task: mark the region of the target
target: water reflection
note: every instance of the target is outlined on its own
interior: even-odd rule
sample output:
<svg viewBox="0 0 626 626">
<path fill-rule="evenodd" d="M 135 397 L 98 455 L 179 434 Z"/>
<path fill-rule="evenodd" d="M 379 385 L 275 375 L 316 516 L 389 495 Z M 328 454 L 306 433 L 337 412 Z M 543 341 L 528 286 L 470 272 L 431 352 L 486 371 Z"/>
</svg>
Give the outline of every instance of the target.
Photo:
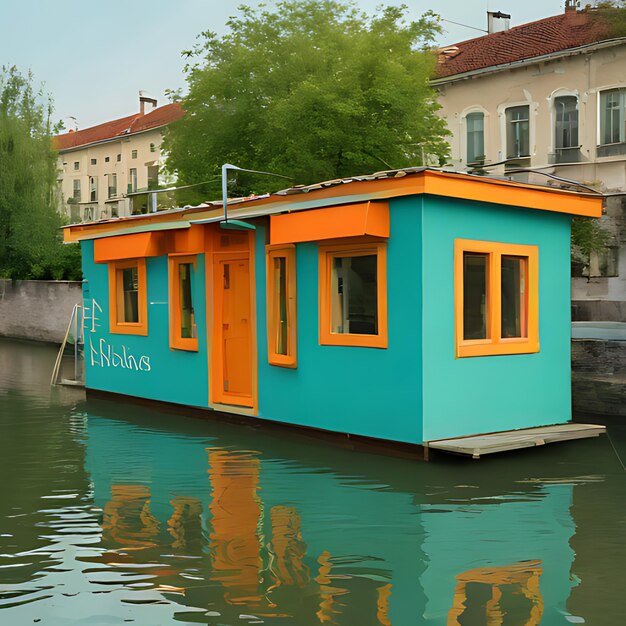
<svg viewBox="0 0 626 626">
<path fill-rule="evenodd" d="M 580 623 L 621 624 L 626 515 L 620 503 L 626 482 L 605 440 L 585 441 L 476 462 L 445 457 L 430 464 L 349 451 L 300 436 L 200 420 L 119 403 L 92 400 L 68 406 L 29 382 L 16 389 L 5 381 L 0 404 L 0 601 L 0 621 L 18 625 L 40 619 L 47 624 L 142 623 L 263 624 L 399 626 L 416 624 L 522 626 Z M 618 450 L 624 445 L 623 430 L 612 429 Z"/>
</svg>

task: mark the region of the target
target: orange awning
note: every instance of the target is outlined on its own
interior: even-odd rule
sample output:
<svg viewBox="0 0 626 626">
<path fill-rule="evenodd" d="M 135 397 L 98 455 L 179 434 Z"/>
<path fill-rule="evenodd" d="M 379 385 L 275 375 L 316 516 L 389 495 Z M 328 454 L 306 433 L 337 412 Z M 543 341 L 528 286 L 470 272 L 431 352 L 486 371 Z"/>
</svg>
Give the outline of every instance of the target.
<svg viewBox="0 0 626 626">
<path fill-rule="evenodd" d="M 365 235 L 389 238 L 389 202 L 371 201 L 361 203 L 341 205 L 320 209 L 307 210 L 284 214 L 270 216 L 270 241 L 271 245 L 352 237 Z"/>
</svg>

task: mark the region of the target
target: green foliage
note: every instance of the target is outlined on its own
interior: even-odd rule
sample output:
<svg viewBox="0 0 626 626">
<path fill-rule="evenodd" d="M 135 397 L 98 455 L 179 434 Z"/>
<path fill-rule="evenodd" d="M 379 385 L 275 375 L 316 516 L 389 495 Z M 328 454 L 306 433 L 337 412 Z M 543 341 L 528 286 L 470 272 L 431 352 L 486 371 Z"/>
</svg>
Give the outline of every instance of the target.
<svg viewBox="0 0 626 626">
<path fill-rule="evenodd" d="M 610 242 L 611 237 L 608 231 L 601 226 L 599 220 L 581 217 L 576 217 L 572 220 L 571 237 L 572 256 L 575 261 L 588 262 L 589 256 L 591 252 L 601 252 Z"/>
<path fill-rule="evenodd" d="M 598 40 L 602 40 L 615 38 L 626 37 L 626 0 L 604 0 L 596 3 L 594 10 L 589 13 L 593 20 L 599 21 L 603 27 L 599 32 Z"/>
<path fill-rule="evenodd" d="M 80 253 L 61 243 L 61 220 L 57 211 L 56 154 L 52 147 L 51 135 L 53 131 L 50 123 L 52 108 L 50 100 L 33 88 L 31 73 L 23 77 L 15 67 L 2 67 L 0 71 L 0 276 L 16 279 L 47 279 L 80 278 Z"/>
<path fill-rule="evenodd" d="M 182 185 L 212 180 L 226 161 L 244 167 L 289 175 L 296 185 L 375 171 L 445 161 L 448 155 L 445 122 L 438 117 L 436 95 L 429 85 L 436 60 L 429 47 L 439 29 L 436 18 L 430 11 L 417 21 L 408 21 L 406 6 L 381 8 L 372 17 L 361 12 L 353 5 L 328 0 L 284 0 L 273 10 L 243 6 L 228 22 L 229 32 L 221 38 L 211 31 L 202 33 L 195 48 L 182 53 L 190 59 L 186 70 L 190 93 L 182 102 L 188 115 L 170 126 L 165 141 L 171 171 L 176 172 Z M 256 179 L 244 174 L 236 183 L 239 194 L 284 186 L 270 178 Z M 203 198 L 219 196 L 219 182 L 200 188 Z"/>
</svg>

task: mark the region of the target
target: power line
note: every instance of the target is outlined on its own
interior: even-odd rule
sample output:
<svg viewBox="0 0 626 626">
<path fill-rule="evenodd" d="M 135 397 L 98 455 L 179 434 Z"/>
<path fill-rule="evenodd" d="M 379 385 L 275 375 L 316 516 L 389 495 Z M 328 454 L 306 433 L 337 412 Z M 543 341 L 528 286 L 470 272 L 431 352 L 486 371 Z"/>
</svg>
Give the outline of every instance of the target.
<svg viewBox="0 0 626 626">
<path fill-rule="evenodd" d="M 440 20 L 446 22 L 471 29 L 481 32 L 486 33 L 488 33 L 488 30 L 475 27 L 465 24 L 457 22 L 443 18 L 440 18 Z"/>
</svg>

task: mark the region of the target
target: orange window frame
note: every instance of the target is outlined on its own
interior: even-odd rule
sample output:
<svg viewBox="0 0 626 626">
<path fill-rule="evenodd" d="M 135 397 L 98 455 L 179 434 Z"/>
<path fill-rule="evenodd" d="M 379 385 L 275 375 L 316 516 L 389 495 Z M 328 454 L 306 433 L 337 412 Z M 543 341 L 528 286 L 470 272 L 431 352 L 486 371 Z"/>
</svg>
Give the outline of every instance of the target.
<svg viewBox="0 0 626 626">
<path fill-rule="evenodd" d="M 169 334 L 170 348 L 173 349 L 189 351 L 198 351 L 198 341 L 197 336 L 189 338 L 181 336 L 181 308 L 180 295 L 179 266 L 183 264 L 190 264 L 195 272 L 197 265 L 197 255 L 172 254 L 168 256 L 169 276 Z M 192 328 L 196 327 L 195 320 L 192 318 Z M 192 307 L 193 305 L 193 288 L 192 290 Z"/>
<path fill-rule="evenodd" d="M 127 334 L 147 336 L 148 332 L 146 264 L 145 258 L 139 258 L 108 262 L 109 276 L 109 298 L 110 332 L 114 334 Z M 124 296 L 123 291 L 123 269 L 136 268 L 138 276 L 138 322 L 127 322 L 123 321 Z"/>
<path fill-rule="evenodd" d="M 456 358 L 480 356 L 539 353 L 538 306 L 538 246 L 458 239 L 454 248 L 454 280 L 455 334 Z M 486 314 L 487 326 L 486 339 L 464 340 L 464 256 L 465 252 L 483 254 L 487 255 L 487 291 Z M 525 262 L 524 306 L 521 313 L 527 329 L 525 337 L 513 338 L 503 338 L 501 324 L 501 265 L 503 256 L 514 256 L 523 258 Z"/>
<path fill-rule="evenodd" d="M 267 306 L 268 362 L 272 365 L 293 368 L 297 368 L 297 309 L 296 286 L 296 254 L 295 245 L 274 245 L 266 246 L 266 266 Z M 280 331 L 280 299 L 279 288 L 274 270 L 274 261 L 278 258 L 285 258 L 287 318 L 287 354 L 278 353 L 276 347 L 276 339 Z"/>
<path fill-rule="evenodd" d="M 318 245 L 319 257 L 319 341 L 321 345 L 388 348 L 387 293 L 387 242 L 357 242 L 345 244 L 323 244 Z M 332 332 L 332 270 L 334 258 L 361 256 L 376 255 L 377 261 L 377 315 L 378 331 L 377 335 L 349 333 L 338 333 Z"/>
</svg>

